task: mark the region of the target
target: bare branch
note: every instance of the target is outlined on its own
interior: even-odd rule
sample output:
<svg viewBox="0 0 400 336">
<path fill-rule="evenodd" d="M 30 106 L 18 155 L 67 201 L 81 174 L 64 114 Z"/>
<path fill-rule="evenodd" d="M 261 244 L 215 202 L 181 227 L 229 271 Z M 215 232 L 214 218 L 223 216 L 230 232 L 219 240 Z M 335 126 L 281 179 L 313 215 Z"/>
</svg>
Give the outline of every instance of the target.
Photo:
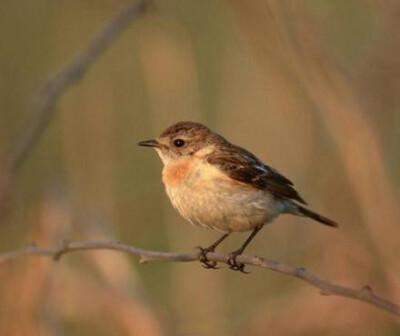
<svg viewBox="0 0 400 336">
<path fill-rule="evenodd" d="M 149 4 L 150 0 L 141 0 L 132 3 L 122 10 L 104 26 L 88 45 L 73 59 L 52 76 L 43 86 L 36 95 L 27 121 L 20 135 L 15 142 L 10 145 L 6 154 L 2 161 L 2 166 L 0 180 L 0 204 L 4 201 L 13 183 L 13 178 L 33 149 L 55 112 L 54 107 L 57 101 L 64 91 L 79 81 L 88 70 L 91 65 L 95 62 L 121 33 L 128 27 L 131 22 L 139 18 L 146 10 Z"/>
<path fill-rule="evenodd" d="M 190 262 L 199 260 L 200 251 L 185 253 L 162 252 L 146 250 L 117 242 L 93 241 L 64 241 L 60 246 L 52 247 L 40 247 L 33 244 L 25 247 L 0 254 L 0 263 L 8 261 L 26 255 L 50 257 L 57 260 L 65 254 L 76 251 L 105 249 L 123 252 L 140 257 L 140 263 L 145 263 L 153 261 L 161 261 Z M 250 256 L 242 255 L 237 257 L 238 262 L 248 265 L 257 266 L 298 278 L 319 289 L 322 295 L 335 295 L 365 302 L 392 313 L 400 317 L 400 306 L 375 294 L 370 286 L 365 285 L 358 289 L 333 284 L 319 277 L 303 268 L 284 264 L 280 262 L 255 256 Z M 214 252 L 207 253 L 207 258 L 211 261 L 221 262 L 226 263 L 229 257 L 229 254 Z"/>
</svg>

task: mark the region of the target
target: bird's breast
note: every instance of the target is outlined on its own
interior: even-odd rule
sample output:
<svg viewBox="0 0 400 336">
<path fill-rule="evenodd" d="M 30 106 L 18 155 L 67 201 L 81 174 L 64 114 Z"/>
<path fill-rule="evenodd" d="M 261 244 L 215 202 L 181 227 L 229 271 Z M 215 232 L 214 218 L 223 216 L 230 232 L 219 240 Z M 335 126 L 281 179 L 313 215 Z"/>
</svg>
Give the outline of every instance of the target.
<svg viewBox="0 0 400 336">
<path fill-rule="evenodd" d="M 163 181 L 166 187 L 173 187 L 171 188 L 177 187 L 186 181 L 190 174 L 193 164 L 191 161 L 186 159 L 187 160 L 179 160 L 178 162 L 169 164 L 164 167 L 163 174 Z"/>
<path fill-rule="evenodd" d="M 163 178 L 167 193 L 173 205 L 184 218 L 188 219 L 191 223 L 225 231 L 242 231 L 249 230 L 265 222 L 274 215 L 270 212 L 273 200 L 270 196 L 259 190 L 232 180 L 217 167 L 197 160 L 187 161 L 183 160 L 164 167 Z"/>
</svg>

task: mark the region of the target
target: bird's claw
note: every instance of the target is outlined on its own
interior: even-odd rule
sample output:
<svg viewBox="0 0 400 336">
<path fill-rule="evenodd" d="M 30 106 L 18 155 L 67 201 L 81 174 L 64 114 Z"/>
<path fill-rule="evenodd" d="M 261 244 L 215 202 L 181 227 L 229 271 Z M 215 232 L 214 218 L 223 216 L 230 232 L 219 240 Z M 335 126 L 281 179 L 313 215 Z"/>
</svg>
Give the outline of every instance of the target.
<svg viewBox="0 0 400 336">
<path fill-rule="evenodd" d="M 220 268 L 216 266 L 219 264 L 215 261 L 212 261 L 207 258 L 207 253 L 215 251 L 214 250 L 209 248 L 205 248 L 199 247 L 200 251 L 199 256 L 199 260 L 203 268 L 210 269 L 218 269 Z"/>
<path fill-rule="evenodd" d="M 215 261 L 205 260 L 207 261 L 203 260 L 200 260 L 202 267 L 206 269 L 217 269 L 221 268 L 217 266 L 217 262 Z"/>
<path fill-rule="evenodd" d="M 241 251 L 233 251 L 229 256 L 227 263 L 228 264 L 230 269 L 236 271 L 240 271 L 240 272 L 245 274 L 249 274 L 251 272 L 246 271 L 245 268 L 245 264 L 241 263 L 238 263 L 236 259 L 241 253 Z"/>
</svg>

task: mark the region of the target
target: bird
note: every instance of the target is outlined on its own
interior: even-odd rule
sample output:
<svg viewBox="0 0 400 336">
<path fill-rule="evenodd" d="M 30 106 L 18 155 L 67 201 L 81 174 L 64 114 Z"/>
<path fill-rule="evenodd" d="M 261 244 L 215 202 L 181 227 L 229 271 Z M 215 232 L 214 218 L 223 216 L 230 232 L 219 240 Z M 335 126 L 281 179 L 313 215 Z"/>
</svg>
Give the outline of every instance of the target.
<svg viewBox="0 0 400 336">
<path fill-rule="evenodd" d="M 257 157 L 249 151 L 228 141 L 222 136 L 200 123 L 189 121 L 181 121 L 165 129 L 157 138 L 139 142 L 139 145 L 154 148 L 163 162 L 162 180 L 165 186 L 166 192 L 174 208 L 178 210 L 181 216 L 196 226 L 200 226 L 220 231 L 224 234 L 216 241 L 206 248 L 201 248 L 199 259 L 205 268 L 217 268 L 217 263 L 207 259 L 207 253 L 212 252 L 233 232 L 252 231 L 241 247 L 229 254 L 227 263 L 231 269 L 246 273 L 244 265 L 235 260 L 245 249 L 261 229 L 281 214 L 288 214 L 305 217 L 330 227 L 338 227 L 336 222 L 307 208 L 307 204 L 294 187 L 292 182 L 277 170 L 265 164 Z"/>
</svg>

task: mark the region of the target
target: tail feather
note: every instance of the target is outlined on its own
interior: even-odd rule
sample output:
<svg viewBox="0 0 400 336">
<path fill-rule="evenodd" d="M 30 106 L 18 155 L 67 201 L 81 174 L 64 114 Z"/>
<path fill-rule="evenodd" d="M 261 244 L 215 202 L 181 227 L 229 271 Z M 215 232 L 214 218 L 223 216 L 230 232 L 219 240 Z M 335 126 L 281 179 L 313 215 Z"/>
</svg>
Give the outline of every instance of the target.
<svg viewBox="0 0 400 336">
<path fill-rule="evenodd" d="M 329 226 L 333 227 L 337 227 L 339 226 L 337 223 L 330 219 L 312 211 L 306 208 L 299 205 L 297 205 L 297 207 L 299 215 L 305 216 L 310 218 L 323 224 Z"/>
</svg>

